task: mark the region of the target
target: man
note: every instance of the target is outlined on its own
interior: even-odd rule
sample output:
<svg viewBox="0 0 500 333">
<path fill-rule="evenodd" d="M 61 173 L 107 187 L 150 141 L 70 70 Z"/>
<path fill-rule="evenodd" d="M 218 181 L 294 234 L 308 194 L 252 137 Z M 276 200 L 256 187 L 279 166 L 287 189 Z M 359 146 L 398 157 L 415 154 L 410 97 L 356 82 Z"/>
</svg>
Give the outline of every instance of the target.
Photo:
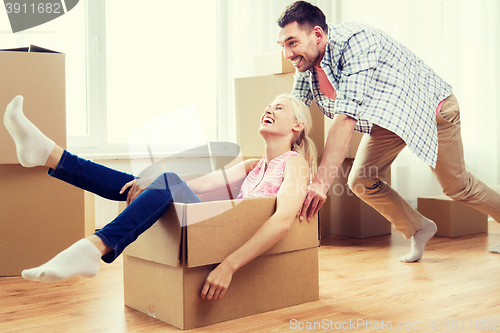
<svg viewBox="0 0 500 333">
<path fill-rule="evenodd" d="M 383 180 L 395 158 L 406 145 L 422 160 L 429 165 L 446 195 L 487 214 L 500 222 L 500 195 L 492 190 L 465 170 L 458 103 L 449 84 L 444 81 L 420 59 L 402 45 L 383 32 L 364 24 L 350 23 L 332 26 L 326 23 L 325 16 L 320 9 L 304 1 L 297 1 L 287 7 L 278 20 L 278 43 L 282 45 L 284 54 L 297 68 L 292 94 L 300 98 L 308 105 L 314 100 L 325 115 L 333 119 L 327 138 L 323 157 L 316 176 L 310 186 L 300 214 L 301 219 L 315 215 L 326 200 L 328 190 L 344 160 L 354 130 L 365 133 L 359 147 L 348 181 L 351 190 L 385 217 L 407 238 L 411 238 L 411 251 L 399 259 L 404 262 L 415 262 L 421 259 L 426 243 L 438 231 L 435 223 L 420 214 Z M 489 250 L 500 253 L 500 243 Z"/>
</svg>

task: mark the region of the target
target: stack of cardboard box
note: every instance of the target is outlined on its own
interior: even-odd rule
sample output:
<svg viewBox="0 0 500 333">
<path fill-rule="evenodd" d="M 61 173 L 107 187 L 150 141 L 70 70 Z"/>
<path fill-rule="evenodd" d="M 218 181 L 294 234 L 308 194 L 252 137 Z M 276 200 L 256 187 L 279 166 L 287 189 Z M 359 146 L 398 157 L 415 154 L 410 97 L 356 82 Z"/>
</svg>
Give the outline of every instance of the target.
<svg viewBox="0 0 500 333">
<path fill-rule="evenodd" d="M 235 79 L 235 90 L 237 133 L 237 142 L 241 149 L 244 158 L 260 158 L 264 153 L 264 141 L 258 132 L 260 117 L 266 108 L 274 99 L 278 95 L 284 93 L 292 93 L 295 69 L 292 63 L 284 57 L 282 51 L 274 51 L 255 58 L 255 71 L 258 76 Z M 391 234 L 391 224 L 370 206 L 365 203 L 349 190 L 347 184 L 347 175 L 351 168 L 357 149 L 362 137 L 361 133 L 355 132 L 339 177 L 332 186 L 329 197 L 319 213 L 320 233 L 322 239 L 332 234 L 357 238 L 363 238 Z M 310 109 L 313 121 L 313 129 L 312 138 L 318 150 L 318 163 L 320 163 L 328 131 L 332 121 L 321 112 L 317 105 L 313 102 Z M 385 179 L 390 182 L 390 176 Z"/>
<path fill-rule="evenodd" d="M 0 276 L 10 276 L 19 275 L 23 269 L 39 266 L 76 241 L 93 231 L 90 218 L 85 224 L 84 201 L 84 192 L 47 176 L 47 168 L 39 167 L 25 168 L 20 165 L 17 158 L 15 144 L 2 122 L 0 126 L 0 182 L 1 186 L 0 213 Z M 63 148 L 66 144 L 65 81 L 64 54 L 32 46 L 30 47 L 0 51 L 0 108 L 4 109 L 16 95 L 24 95 L 24 113 L 39 129 Z"/>
</svg>

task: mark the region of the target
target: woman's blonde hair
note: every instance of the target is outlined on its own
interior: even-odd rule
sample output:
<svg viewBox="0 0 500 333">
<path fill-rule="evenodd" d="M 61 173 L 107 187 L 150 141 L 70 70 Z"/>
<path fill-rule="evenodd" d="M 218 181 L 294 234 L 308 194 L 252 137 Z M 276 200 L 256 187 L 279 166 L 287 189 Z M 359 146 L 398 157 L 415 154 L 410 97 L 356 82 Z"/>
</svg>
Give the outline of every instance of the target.
<svg viewBox="0 0 500 333">
<path fill-rule="evenodd" d="M 276 97 L 279 98 L 285 98 L 290 99 L 296 120 L 300 123 L 304 123 L 304 129 L 296 137 L 291 146 L 291 150 L 297 152 L 305 158 L 311 169 L 312 177 L 315 177 L 317 166 L 317 151 L 314 143 L 309 135 L 310 135 L 312 128 L 312 119 L 309 108 L 299 99 L 288 94 L 283 94 Z"/>
</svg>

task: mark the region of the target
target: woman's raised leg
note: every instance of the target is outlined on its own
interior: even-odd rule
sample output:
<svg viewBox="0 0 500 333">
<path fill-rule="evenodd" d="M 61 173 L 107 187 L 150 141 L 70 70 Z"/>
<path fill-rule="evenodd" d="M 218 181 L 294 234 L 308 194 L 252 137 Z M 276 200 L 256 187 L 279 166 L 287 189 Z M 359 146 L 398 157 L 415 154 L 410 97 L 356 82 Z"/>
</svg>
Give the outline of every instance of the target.
<svg viewBox="0 0 500 333">
<path fill-rule="evenodd" d="M 86 239 L 80 240 L 45 264 L 39 267 L 23 271 L 22 275 L 25 279 L 37 281 L 49 282 L 63 280 L 74 276 L 89 277 L 95 276 L 98 272 L 101 256 L 103 261 L 109 263 L 115 260 L 129 244 L 136 240 L 138 236 L 149 228 L 161 217 L 172 201 L 187 203 L 201 202 L 198 198 L 185 183 L 175 173 L 166 173 L 161 175 L 147 188 L 119 215 L 102 229 Z"/>
<path fill-rule="evenodd" d="M 19 161 L 25 167 L 45 166 L 49 167 L 49 175 L 110 200 L 125 201 L 127 198 L 128 190 L 120 194 L 121 188 L 128 182 L 134 179 L 132 175 L 108 168 L 71 154 L 63 149 L 46 136 L 33 124 L 26 118 L 23 112 L 23 96 L 16 96 L 7 107 L 4 116 L 4 122 L 7 129 L 14 140 Z"/>
</svg>

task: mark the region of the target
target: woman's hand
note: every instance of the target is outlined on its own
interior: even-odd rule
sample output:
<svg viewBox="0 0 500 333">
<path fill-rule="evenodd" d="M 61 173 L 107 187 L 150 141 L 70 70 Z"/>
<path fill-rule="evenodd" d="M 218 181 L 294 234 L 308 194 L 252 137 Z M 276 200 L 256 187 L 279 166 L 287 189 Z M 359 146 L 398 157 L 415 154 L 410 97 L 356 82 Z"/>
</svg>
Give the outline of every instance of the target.
<svg viewBox="0 0 500 333">
<path fill-rule="evenodd" d="M 127 195 L 127 205 L 128 205 L 143 192 L 145 188 L 142 187 L 138 184 L 136 179 L 134 179 L 123 186 L 119 193 L 123 194 L 129 187 L 130 189 Z"/>
<path fill-rule="evenodd" d="M 228 288 L 231 282 L 234 271 L 227 262 L 228 261 L 224 261 L 216 267 L 208 276 L 202 289 L 200 297 L 207 300 L 214 300 L 221 299 L 224 295 Z"/>
</svg>

